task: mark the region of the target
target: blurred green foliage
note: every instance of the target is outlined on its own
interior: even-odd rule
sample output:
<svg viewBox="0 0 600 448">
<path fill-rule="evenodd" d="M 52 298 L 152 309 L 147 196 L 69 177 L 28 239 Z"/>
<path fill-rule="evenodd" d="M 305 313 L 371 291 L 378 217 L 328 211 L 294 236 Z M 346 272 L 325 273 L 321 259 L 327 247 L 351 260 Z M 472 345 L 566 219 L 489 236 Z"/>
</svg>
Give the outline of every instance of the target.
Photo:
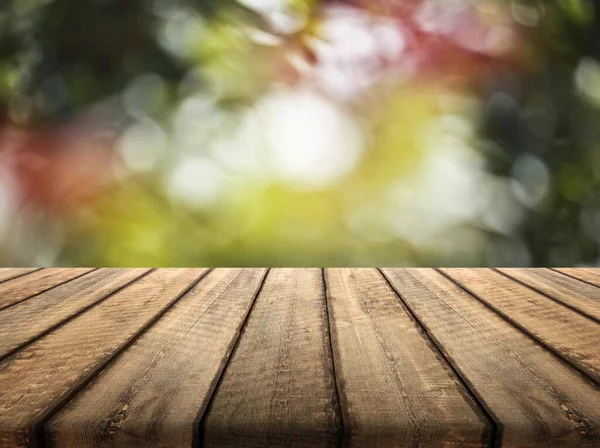
<svg viewBox="0 0 600 448">
<path fill-rule="evenodd" d="M 0 256 L 1 264 L 122 265 L 572 265 L 600 263 L 600 7 L 591 0 L 380 1 L 254 0 L 87 0 L 7 0 L 0 9 Z M 72 152 L 103 154 L 91 162 L 94 175 L 77 173 L 85 158 L 75 159 Z M 80 201 L 56 201 L 89 183 L 93 192 Z"/>
</svg>

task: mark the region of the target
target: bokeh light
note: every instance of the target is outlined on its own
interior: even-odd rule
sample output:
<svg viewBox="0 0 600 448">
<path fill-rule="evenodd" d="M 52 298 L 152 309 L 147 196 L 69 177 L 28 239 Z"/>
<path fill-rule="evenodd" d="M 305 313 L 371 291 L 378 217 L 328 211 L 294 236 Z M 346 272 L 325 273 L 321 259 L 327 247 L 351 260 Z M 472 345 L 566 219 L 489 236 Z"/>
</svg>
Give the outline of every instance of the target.
<svg viewBox="0 0 600 448">
<path fill-rule="evenodd" d="M 7 0 L 0 8 L 0 263 L 4 265 L 271 265 L 595 265 L 600 263 L 600 8 L 593 0 L 337 0 L 148 0 L 75 2 L 71 0 Z"/>
</svg>

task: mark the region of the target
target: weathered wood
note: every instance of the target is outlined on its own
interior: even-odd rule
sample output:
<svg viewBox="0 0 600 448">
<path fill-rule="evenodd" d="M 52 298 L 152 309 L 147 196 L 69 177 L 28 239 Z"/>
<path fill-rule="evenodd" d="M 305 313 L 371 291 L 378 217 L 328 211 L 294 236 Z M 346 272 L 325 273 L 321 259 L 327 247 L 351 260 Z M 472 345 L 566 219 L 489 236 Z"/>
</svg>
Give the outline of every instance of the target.
<svg viewBox="0 0 600 448">
<path fill-rule="evenodd" d="M 0 444 L 1 448 L 25 447 L 31 444 L 35 432 L 46 417 L 83 386 L 123 348 L 150 325 L 190 287 L 207 270 L 203 269 L 160 269 L 155 271 L 49 334 L 33 343 L 0 364 Z"/>
<path fill-rule="evenodd" d="M 353 446 L 404 447 L 424 446 L 429 447 L 465 447 L 486 446 L 491 436 L 491 425 L 489 421 L 432 343 L 407 311 L 380 273 L 374 269 L 327 269 L 326 274 L 334 356 L 345 429 L 344 442 Z"/>
<path fill-rule="evenodd" d="M 557 271 L 569 276 L 580 280 L 586 282 L 595 286 L 600 287 L 600 268 L 553 268 L 553 270 Z"/>
<path fill-rule="evenodd" d="M 499 425 L 498 435 L 503 447 L 596 447 L 600 445 L 600 389 L 594 385 L 483 304 L 439 273 L 429 269 L 384 269 L 383 271 L 406 303 L 436 341 L 443 349 L 446 356 L 465 379 Z"/>
<path fill-rule="evenodd" d="M 337 447 L 339 423 L 336 412 L 335 387 L 329 341 L 321 269 L 272 269 L 268 276 L 250 315 L 238 345 L 232 356 L 210 407 L 202 429 L 205 447 L 281 447 Z"/>
<path fill-rule="evenodd" d="M 124 447 L 192 447 L 193 434 L 216 385 L 265 274 L 266 269 L 219 269 L 212 272 L 180 300 L 152 327 L 46 425 L 47 439 L 53 447 L 84 447 L 97 446 Z"/>
<path fill-rule="evenodd" d="M 38 268 L 0 268 L 0 283 L 26 274 L 40 269 Z"/>
<path fill-rule="evenodd" d="M 582 313 L 595 319 L 600 323 L 600 288 L 588 284 L 569 277 L 561 273 L 545 268 L 530 268 L 526 269 L 518 268 L 504 268 L 498 270 L 506 275 L 519 281 Z"/>
<path fill-rule="evenodd" d="M 29 274 L 23 277 L 19 277 L 0 283 L 0 310 L 6 308 L 47 290 L 92 271 L 92 268 L 47 268 Z"/>
<path fill-rule="evenodd" d="M 208 270 L 45 269 L 31 272 L 0 270 L 0 366 L 0 447 L 121 447 L 244 446 L 471 447 L 600 447 L 600 324 L 595 316 L 600 269 L 563 268 L 554 270 L 424 269 L 383 269 L 354 269 L 274 269 L 264 278 L 265 269 L 217 269 L 205 276 Z"/>
<path fill-rule="evenodd" d="M 33 339 L 59 324 L 66 319 L 87 308 L 144 274 L 149 269 L 100 269 L 39 294 L 34 300 L 25 300 L 0 312 L 0 361 L 16 349 L 23 346 Z"/>
<path fill-rule="evenodd" d="M 595 382 L 600 386 L 600 325 L 586 317 L 564 306 L 497 272 L 486 269 L 470 269 L 450 268 L 442 271 L 523 331 L 530 335 L 560 356 Z"/>
</svg>

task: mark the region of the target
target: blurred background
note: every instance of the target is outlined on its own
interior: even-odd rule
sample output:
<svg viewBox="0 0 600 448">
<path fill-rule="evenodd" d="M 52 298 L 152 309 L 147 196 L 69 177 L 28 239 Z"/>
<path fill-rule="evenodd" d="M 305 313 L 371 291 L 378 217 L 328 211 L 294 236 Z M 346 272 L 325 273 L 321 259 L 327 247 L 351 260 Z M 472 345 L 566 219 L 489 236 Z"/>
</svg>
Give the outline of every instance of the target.
<svg viewBox="0 0 600 448">
<path fill-rule="evenodd" d="M 0 265 L 226 266 L 463 265 L 596 265 L 600 263 L 600 6 L 590 0 L 153 0 L 4 0 L 0 9 Z"/>
</svg>

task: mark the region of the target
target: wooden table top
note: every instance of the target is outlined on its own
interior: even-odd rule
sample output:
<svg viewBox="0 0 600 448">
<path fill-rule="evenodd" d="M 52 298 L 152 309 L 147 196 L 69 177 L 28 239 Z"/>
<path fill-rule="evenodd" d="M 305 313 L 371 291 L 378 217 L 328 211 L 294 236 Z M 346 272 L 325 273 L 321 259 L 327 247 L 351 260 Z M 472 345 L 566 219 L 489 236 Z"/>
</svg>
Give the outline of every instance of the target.
<svg viewBox="0 0 600 448">
<path fill-rule="evenodd" d="M 0 447 L 341 447 L 600 447 L 600 268 L 535 269 L 375 269 L 371 268 L 301 269 L 113 269 L 67 268 L 30 269 L 0 268 Z"/>
</svg>

